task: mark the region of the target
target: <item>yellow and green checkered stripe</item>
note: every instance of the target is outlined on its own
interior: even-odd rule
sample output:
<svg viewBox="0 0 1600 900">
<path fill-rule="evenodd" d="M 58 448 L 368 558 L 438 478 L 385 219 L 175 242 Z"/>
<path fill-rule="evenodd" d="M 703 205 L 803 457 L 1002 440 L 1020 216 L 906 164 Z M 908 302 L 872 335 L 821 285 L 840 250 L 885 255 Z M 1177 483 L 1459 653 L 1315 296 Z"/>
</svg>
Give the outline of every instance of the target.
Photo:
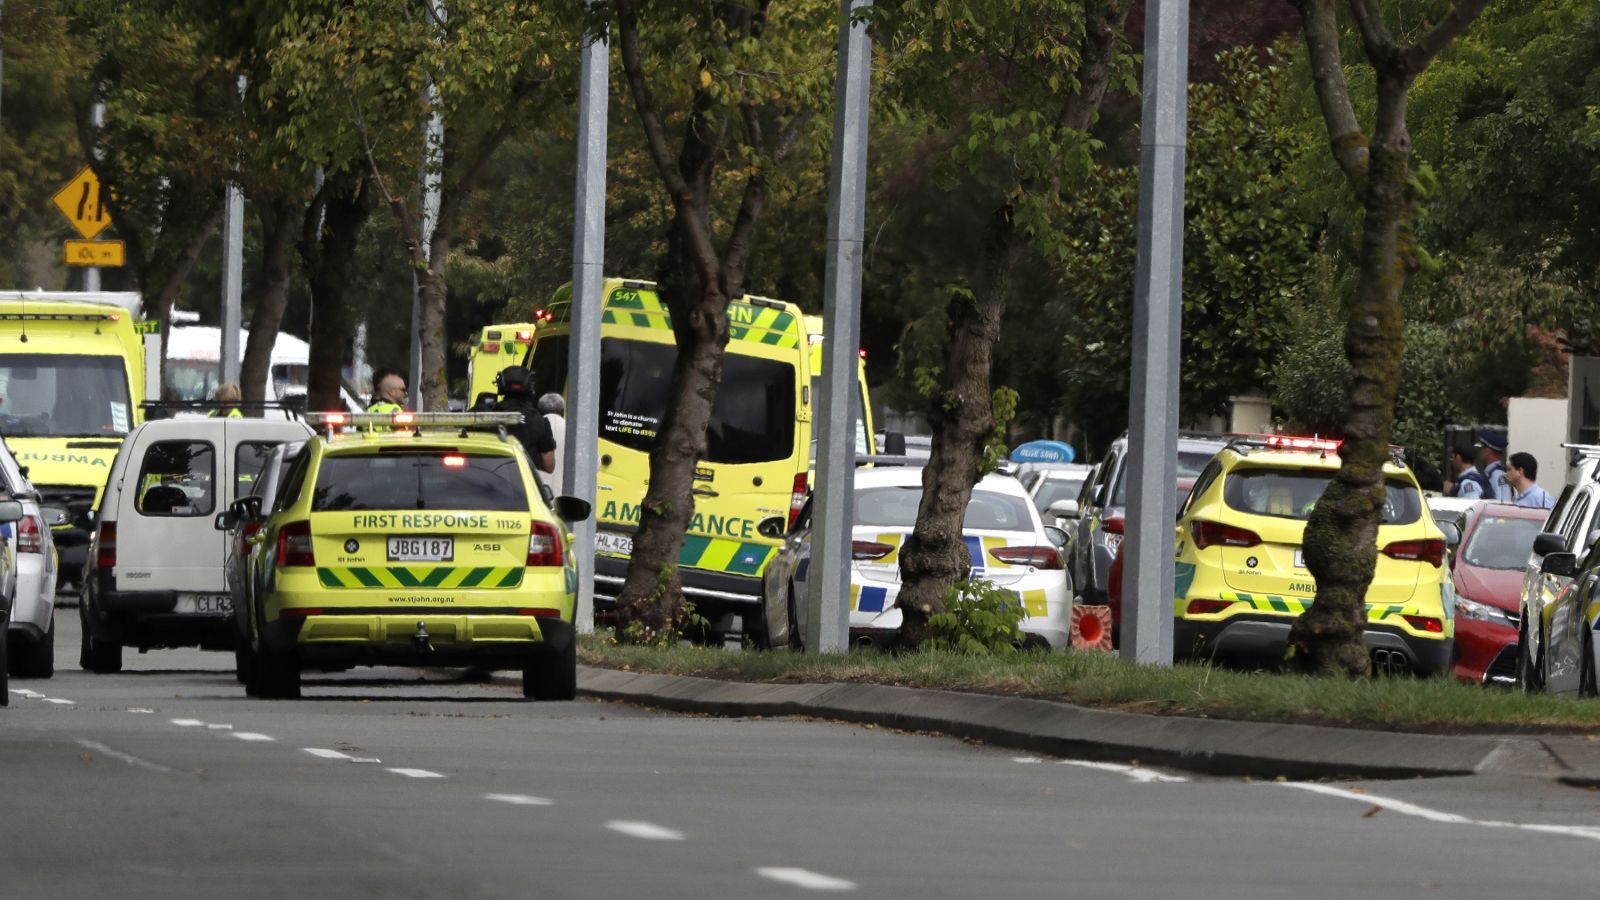
<svg viewBox="0 0 1600 900">
<path fill-rule="evenodd" d="M 1218 593 L 1221 600 L 1248 604 L 1254 611 L 1261 612 L 1298 615 L 1306 611 L 1314 602 L 1312 598 L 1239 592 L 1223 591 Z M 1395 616 L 1424 614 L 1418 609 L 1394 604 L 1365 604 L 1368 621 L 1377 621 Z"/>
<path fill-rule="evenodd" d="M 794 348 L 800 346 L 801 336 L 798 319 L 786 310 L 735 301 L 728 306 L 730 339 L 750 342 L 785 348 Z M 673 328 L 670 313 L 654 292 L 621 286 L 608 295 L 601 323 L 669 331 Z M 565 321 L 570 314 L 570 307 L 564 305 L 556 310 L 555 321 Z"/>
<path fill-rule="evenodd" d="M 390 566 L 386 567 L 317 567 L 319 582 L 329 589 L 412 589 L 416 588 L 463 589 L 505 589 L 518 587 L 523 580 L 524 567 L 459 567 L 445 566 L 421 568 Z"/>
<path fill-rule="evenodd" d="M 679 560 L 680 565 L 704 570 L 719 571 L 748 576 L 756 576 L 762 571 L 768 559 L 777 550 L 774 546 L 761 543 L 721 539 L 691 535 L 686 538 Z"/>
</svg>

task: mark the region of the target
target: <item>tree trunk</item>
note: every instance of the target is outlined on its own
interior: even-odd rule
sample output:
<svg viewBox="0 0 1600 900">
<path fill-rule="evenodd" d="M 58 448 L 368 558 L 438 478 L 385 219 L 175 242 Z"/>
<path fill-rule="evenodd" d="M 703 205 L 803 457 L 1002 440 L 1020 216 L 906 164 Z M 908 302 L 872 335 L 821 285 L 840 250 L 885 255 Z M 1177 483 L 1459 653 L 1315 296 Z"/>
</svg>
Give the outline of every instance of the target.
<svg viewBox="0 0 1600 900">
<path fill-rule="evenodd" d="M 368 178 L 358 170 L 329 178 L 319 198 L 306 212 L 299 249 L 307 273 L 313 313 L 310 340 L 307 410 L 342 410 L 342 368 L 352 320 L 345 299 L 361 231 L 371 210 Z"/>
<path fill-rule="evenodd" d="M 262 228 L 262 284 L 249 325 L 249 334 L 240 367 L 241 399 L 249 404 L 268 400 L 268 383 L 271 372 L 271 357 L 288 300 L 291 281 L 290 250 L 296 230 L 295 200 L 281 197 L 263 197 L 254 201 Z"/>
<path fill-rule="evenodd" d="M 951 339 L 940 387 L 931 399 L 930 422 L 933 432 L 931 455 L 923 470 L 923 489 L 915 527 L 900 553 L 901 585 L 896 605 L 903 612 L 899 640 L 904 647 L 916 648 L 929 636 L 927 620 L 944 609 L 945 590 L 970 574 L 971 560 L 963 538 L 963 515 L 980 475 L 979 464 L 994 428 L 990 380 L 993 346 L 998 340 L 1010 276 L 1026 245 L 1017 230 L 1009 204 L 992 214 L 982 241 L 974 292 L 952 292 L 947 308 Z"/>
<path fill-rule="evenodd" d="M 207 198 L 208 204 L 191 228 L 174 221 L 161 228 L 151 245 L 142 240 L 138 229 L 130 227 L 124 234 L 135 263 L 138 285 L 142 294 L 145 318 L 155 321 L 163 340 L 160 379 L 162 395 L 166 392 L 167 337 L 170 333 L 171 312 L 203 249 L 220 224 L 224 211 L 221 194 Z"/>
<path fill-rule="evenodd" d="M 1377 555 L 1377 531 L 1384 501 L 1383 465 L 1390 459 L 1389 443 L 1400 379 L 1404 337 L 1404 318 L 1400 296 L 1405 277 L 1401 239 L 1410 206 L 1408 193 L 1410 141 L 1405 122 L 1406 96 L 1410 75 L 1379 70 L 1377 123 L 1368 164 L 1358 289 L 1346 302 L 1345 352 L 1353 374 L 1339 472 L 1319 500 L 1308 522 L 1303 540 L 1306 563 L 1317 584 L 1316 602 L 1294 622 L 1289 639 L 1291 663 L 1302 672 L 1358 677 L 1366 674 L 1370 663 L 1364 641 L 1365 597 L 1375 571 Z"/>
<path fill-rule="evenodd" d="M 442 223 L 437 223 L 430 242 L 430 254 L 427 268 L 418 271 L 418 288 L 422 300 L 421 321 L 421 350 L 420 395 L 425 410 L 442 411 L 448 408 L 449 390 L 446 363 L 447 341 L 446 330 L 447 290 L 445 267 L 451 243 L 453 229 L 448 229 Z"/>
</svg>

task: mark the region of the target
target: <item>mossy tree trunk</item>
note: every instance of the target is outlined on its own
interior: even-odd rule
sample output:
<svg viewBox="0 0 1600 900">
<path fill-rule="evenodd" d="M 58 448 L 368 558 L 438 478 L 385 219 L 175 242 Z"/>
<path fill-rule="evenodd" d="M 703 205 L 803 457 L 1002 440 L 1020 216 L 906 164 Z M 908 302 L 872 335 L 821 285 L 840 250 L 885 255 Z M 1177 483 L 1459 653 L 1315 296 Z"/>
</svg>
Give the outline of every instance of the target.
<svg viewBox="0 0 1600 900">
<path fill-rule="evenodd" d="M 1311 61 L 1314 86 L 1329 133 L 1332 153 L 1365 211 L 1356 292 L 1345 300 L 1345 350 L 1352 374 L 1339 471 L 1311 515 L 1304 536 L 1305 563 L 1318 584 L 1316 603 L 1295 621 L 1289 640 L 1290 663 L 1304 672 L 1361 677 L 1370 669 L 1364 639 L 1365 597 L 1377 564 L 1377 532 L 1384 502 L 1383 467 L 1390 457 L 1389 446 L 1400 379 L 1405 326 L 1400 297 L 1407 272 L 1414 209 L 1409 162 L 1411 142 L 1406 122 L 1407 94 L 1413 82 L 1432 60 L 1484 7 L 1488 0 L 1462 0 L 1416 44 L 1399 46 L 1383 24 L 1376 0 L 1349 0 L 1348 4 L 1376 78 L 1376 112 L 1370 141 L 1361 129 L 1351 103 L 1339 47 L 1340 32 L 1335 0 L 1297 0 Z"/>
</svg>

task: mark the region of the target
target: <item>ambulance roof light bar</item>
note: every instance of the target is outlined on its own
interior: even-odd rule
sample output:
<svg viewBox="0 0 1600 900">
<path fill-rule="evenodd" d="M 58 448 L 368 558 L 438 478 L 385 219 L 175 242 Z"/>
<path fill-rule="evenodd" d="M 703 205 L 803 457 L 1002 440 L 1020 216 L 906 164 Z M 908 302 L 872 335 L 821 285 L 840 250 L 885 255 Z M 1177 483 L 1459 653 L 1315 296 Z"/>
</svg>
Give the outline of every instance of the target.
<svg viewBox="0 0 1600 900">
<path fill-rule="evenodd" d="M 305 414 L 305 421 L 314 428 L 326 430 L 331 437 L 339 428 L 371 431 L 378 428 L 414 431 L 433 429 L 500 431 L 522 424 L 524 418 L 521 412 L 414 412 L 402 411 L 394 413 L 375 413 L 313 412 Z"/>
</svg>

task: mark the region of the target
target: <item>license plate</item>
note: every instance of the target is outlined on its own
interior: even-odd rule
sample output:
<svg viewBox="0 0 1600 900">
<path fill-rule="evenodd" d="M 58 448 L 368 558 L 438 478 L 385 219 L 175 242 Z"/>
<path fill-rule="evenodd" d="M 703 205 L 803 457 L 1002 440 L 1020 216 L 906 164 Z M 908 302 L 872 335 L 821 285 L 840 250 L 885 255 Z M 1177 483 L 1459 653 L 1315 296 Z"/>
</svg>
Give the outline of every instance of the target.
<svg viewBox="0 0 1600 900">
<path fill-rule="evenodd" d="M 595 546 L 597 552 L 627 556 L 631 556 L 632 548 L 632 536 L 605 532 L 597 532 L 595 536 Z"/>
<path fill-rule="evenodd" d="M 232 612 L 231 596 L 227 594 L 195 594 L 185 593 L 179 595 L 176 612 L 183 613 L 214 614 L 227 614 Z"/>
<path fill-rule="evenodd" d="M 453 561 L 453 537 L 398 537 L 390 536 L 387 542 L 387 559 L 393 562 L 444 562 Z"/>
<path fill-rule="evenodd" d="M 1294 566 L 1297 568 L 1302 569 L 1306 568 L 1306 565 L 1302 548 L 1296 548 L 1294 555 Z"/>
</svg>

